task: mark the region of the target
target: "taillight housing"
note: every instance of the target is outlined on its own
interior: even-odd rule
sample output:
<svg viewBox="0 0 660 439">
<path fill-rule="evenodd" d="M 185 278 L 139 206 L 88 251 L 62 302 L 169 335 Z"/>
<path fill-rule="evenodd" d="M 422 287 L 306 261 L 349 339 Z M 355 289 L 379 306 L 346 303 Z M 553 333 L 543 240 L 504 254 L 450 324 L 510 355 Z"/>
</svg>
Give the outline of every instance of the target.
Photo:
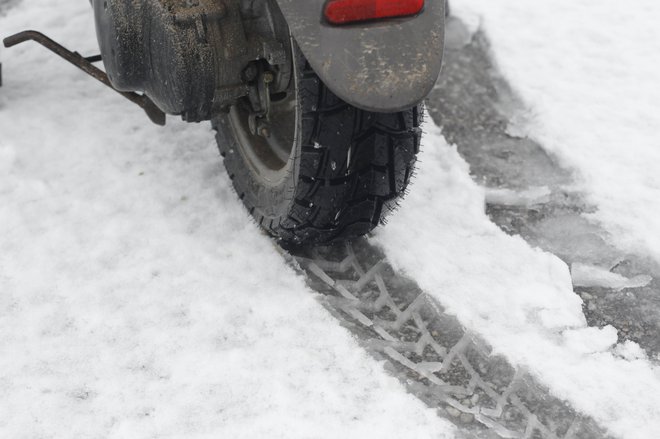
<svg viewBox="0 0 660 439">
<path fill-rule="evenodd" d="M 328 0 L 324 9 L 324 17 L 332 24 L 339 25 L 363 21 L 373 20 L 414 15 L 420 13 L 424 6 L 424 0 Z"/>
</svg>

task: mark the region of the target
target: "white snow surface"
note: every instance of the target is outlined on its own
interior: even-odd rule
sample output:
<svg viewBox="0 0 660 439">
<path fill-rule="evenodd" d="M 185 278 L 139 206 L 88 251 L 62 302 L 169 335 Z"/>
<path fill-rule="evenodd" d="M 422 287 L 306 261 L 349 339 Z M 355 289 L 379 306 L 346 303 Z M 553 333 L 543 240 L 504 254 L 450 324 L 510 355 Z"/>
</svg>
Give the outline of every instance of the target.
<svg viewBox="0 0 660 439">
<path fill-rule="evenodd" d="M 632 0 L 624 3 L 614 0 L 558 0 L 539 2 L 528 2 L 517 0 L 451 0 L 452 12 L 476 27 L 481 26 L 489 37 L 498 66 L 527 106 L 527 111 L 517 114 L 517 122 L 510 131 L 533 138 L 558 156 L 564 164 L 578 171 L 582 187 L 599 210 L 594 216 L 612 233 L 616 242 L 622 249 L 647 253 L 660 260 L 660 121 L 660 87 L 658 83 L 660 64 L 660 2 L 653 0 Z"/>
<path fill-rule="evenodd" d="M 455 314 L 466 327 L 484 337 L 493 347 L 494 353 L 504 355 L 514 364 L 530 371 L 558 397 L 567 400 L 577 409 L 591 416 L 618 437 L 639 439 L 655 437 L 660 429 L 660 371 L 631 345 L 616 346 L 617 332 L 614 327 L 588 328 L 582 310 L 582 301 L 573 291 L 568 266 L 553 255 L 530 247 L 521 237 L 508 235 L 491 222 L 485 213 L 485 190 L 471 179 L 467 163 L 459 156 L 456 148 L 448 145 L 435 125 L 427 122 L 418 172 L 410 193 L 386 227 L 378 231 L 372 240 L 383 248 L 392 264 L 417 281 L 422 289 L 436 297 L 449 313 Z"/>
<path fill-rule="evenodd" d="M 628 340 L 620 344 L 615 347 L 614 352 L 618 355 L 629 360 L 645 359 L 648 357 L 645 351 L 636 343 L 632 341 Z"/>
<path fill-rule="evenodd" d="M 0 96 L 0 437 L 320 437 L 451 437 L 454 429 L 409 395 L 338 326 L 247 217 L 223 173 L 208 126 L 189 126 L 172 119 L 164 130 L 150 125 L 141 111 L 33 44 L 0 52 L 6 72 Z M 421 167 L 409 198 L 373 240 L 385 248 L 390 260 L 513 363 L 528 368 L 559 397 L 564 398 L 622 438 L 651 438 L 660 430 L 660 374 L 636 344 L 616 345 L 615 328 L 587 328 L 567 267 L 553 256 L 528 246 L 521 238 L 508 236 L 489 221 L 484 212 L 484 191 L 470 179 L 467 166 L 433 124 L 428 124 Z M 658 211 L 660 183 L 657 136 L 659 88 L 653 86 L 660 49 L 656 19 L 660 6 L 649 0 L 587 2 L 583 0 L 540 2 L 453 0 L 453 11 L 487 31 L 500 67 L 531 110 L 514 129 L 534 137 L 582 174 L 584 188 L 601 210 L 596 215 L 624 247 L 660 254 L 660 225 L 651 214 Z M 2 35 L 34 27 L 85 53 L 95 52 L 91 13 L 87 1 L 28 0 L 0 19 Z M 518 200 L 508 192 L 489 195 Z"/>
<path fill-rule="evenodd" d="M 127 438 L 166 437 L 287 438 L 453 438 L 454 428 L 412 396 L 361 349 L 353 338 L 325 311 L 305 285 L 249 219 L 222 168 L 209 125 L 190 126 L 171 118 L 166 129 L 153 126 L 139 109 L 38 46 L 30 43 L 1 52 L 6 82 L 0 90 L 0 404 L 0 437 L 13 439 L 42 437 Z M 92 13 L 87 1 L 28 0 L 11 10 L 0 22 L 2 36 L 28 28 L 40 29 L 70 47 L 89 55 L 96 52 Z"/>
</svg>

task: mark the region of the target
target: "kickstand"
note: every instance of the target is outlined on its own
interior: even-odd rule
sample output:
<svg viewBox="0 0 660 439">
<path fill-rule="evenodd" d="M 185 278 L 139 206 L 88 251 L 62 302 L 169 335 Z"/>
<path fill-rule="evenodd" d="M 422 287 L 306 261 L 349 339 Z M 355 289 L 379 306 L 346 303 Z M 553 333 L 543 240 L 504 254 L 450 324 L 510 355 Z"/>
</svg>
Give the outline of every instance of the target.
<svg viewBox="0 0 660 439">
<path fill-rule="evenodd" d="M 158 108 L 147 96 L 131 92 L 123 92 L 115 89 L 112 85 L 106 73 L 93 65 L 92 62 L 100 61 L 100 56 L 86 58 L 76 52 L 72 52 L 41 33 L 34 31 L 24 31 L 6 38 L 3 40 L 4 46 L 8 48 L 30 40 L 35 41 L 77 67 L 86 73 L 104 84 L 123 96 L 143 109 L 151 121 L 158 125 L 165 126 L 166 118 L 165 113 Z"/>
</svg>

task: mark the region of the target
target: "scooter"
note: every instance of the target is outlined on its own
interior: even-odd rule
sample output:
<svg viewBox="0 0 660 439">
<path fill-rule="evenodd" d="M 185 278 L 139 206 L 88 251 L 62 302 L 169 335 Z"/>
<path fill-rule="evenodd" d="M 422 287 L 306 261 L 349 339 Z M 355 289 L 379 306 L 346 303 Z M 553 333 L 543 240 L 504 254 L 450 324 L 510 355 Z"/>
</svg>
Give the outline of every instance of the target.
<svg viewBox="0 0 660 439">
<path fill-rule="evenodd" d="M 143 108 L 150 120 L 163 126 L 167 115 L 177 115 L 189 122 L 211 121 L 224 164 L 237 193 L 258 224 L 283 243 L 300 245 L 324 243 L 364 235 L 383 222 L 405 193 L 413 172 L 422 134 L 423 101 L 430 92 L 440 71 L 443 56 L 445 0 L 91 0 L 101 55 L 88 57 L 72 52 L 38 32 L 26 31 L 3 40 L 8 47 L 30 40 L 38 42 Z M 102 60 L 105 71 L 93 65 Z"/>
</svg>

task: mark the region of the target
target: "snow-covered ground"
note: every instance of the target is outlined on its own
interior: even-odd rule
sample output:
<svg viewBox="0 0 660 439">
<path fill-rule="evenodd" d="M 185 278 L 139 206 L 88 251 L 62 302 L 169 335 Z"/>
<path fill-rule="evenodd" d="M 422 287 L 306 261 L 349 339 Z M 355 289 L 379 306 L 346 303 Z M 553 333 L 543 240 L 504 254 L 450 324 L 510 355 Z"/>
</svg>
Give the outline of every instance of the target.
<svg viewBox="0 0 660 439">
<path fill-rule="evenodd" d="M 172 119 L 165 129 L 152 126 L 141 111 L 38 46 L 30 43 L 1 53 L 6 81 L 0 97 L 0 437 L 11 439 L 45 437 L 68 438 L 224 437 L 228 438 L 453 437 L 453 427 L 412 396 L 382 370 L 333 319 L 248 217 L 225 176 L 209 125 L 190 126 Z M 87 1 L 28 0 L 0 18 L 2 36 L 28 28 L 41 29 L 68 46 L 90 54 L 95 52 L 92 14 Z"/>
<path fill-rule="evenodd" d="M 456 429 L 409 395 L 341 329 L 248 218 L 225 176 L 208 125 L 189 126 L 173 119 L 164 130 L 151 125 L 141 111 L 33 44 L 1 51 L 6 86 L 0 89 L 0 428 L 0 437 L 379 437 L 453 437 Z M 390 260 L 513 363 L 526 367 L 555 393 L 623 438 L 653 438 L 660 429 L 660 372 L 635 343 L 618 344 L 614 327 L 588 328 L 567 266 L 554 256 L 529 247 L 521 238 L 508 236 L 489 221 L 484 212 L 485 190 L 471 181 L 467 166 L 432 123 L 428 123 L 420 170 L 408 200 L 373 240 L 384 248 Z M 596 215 L 625 248 L 660 255 L 660 223 L 653 216 L 660 206 L 660 179 L 658 169 L 658 87 L 653 88 L 654 70 L 659 65 L 658 5 L 646 0 L 623 6 L 613 1 L 559 0 L 545 4 L 513 1 L 453 0 L 453 11 L 466 21 L 485 28 L 503 72 L 530 109 L 510 130 L 531 135 L 582 175 L 584 190 L 600 209 Z M 85 54 L 96 52 L 88 1 L 25 0 L 0 19 L 1 35 L 35 27 Z M 582 280 L 591 274 L 584 266 Z"/>
</svg>

